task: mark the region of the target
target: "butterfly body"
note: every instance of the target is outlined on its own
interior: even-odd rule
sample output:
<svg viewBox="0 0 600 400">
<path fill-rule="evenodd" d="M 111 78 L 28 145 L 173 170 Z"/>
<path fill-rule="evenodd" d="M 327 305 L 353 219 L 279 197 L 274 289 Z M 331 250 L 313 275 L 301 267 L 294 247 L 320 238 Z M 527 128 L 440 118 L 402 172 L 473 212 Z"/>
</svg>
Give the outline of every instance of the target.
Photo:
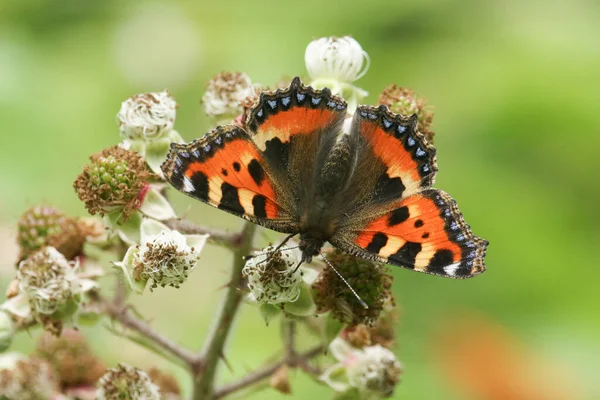
<svg viewBox="0 0 600 400">
<path fill-rule="evenodd" d="M 288 88 L 262 93 L 259 101 L 249 112 L 244 129 L 236 126 L 221 126 L 199 139 L 187 145 L 172 144 L 171 151 L 162 168 L 168 181 L 177 189 L 199 200 L 279 232 L 299 235 L 303 260 L 309 262 L 327 242 L 352 255 L 428 273 L 455 278 L 471 277 L 484 271 L 484 259 L 487 242 L 473 235 L 452 198 L 444 192 L 431 188 L 437 169 L 435 150 L 417 130 L 417 117 L 392 114 L 386 107 L 359 106 L 351 118 L 347 116 L 346 103 L 327 89 L 317 90 L 302 85 L 296 77 Z"/>
</svg>

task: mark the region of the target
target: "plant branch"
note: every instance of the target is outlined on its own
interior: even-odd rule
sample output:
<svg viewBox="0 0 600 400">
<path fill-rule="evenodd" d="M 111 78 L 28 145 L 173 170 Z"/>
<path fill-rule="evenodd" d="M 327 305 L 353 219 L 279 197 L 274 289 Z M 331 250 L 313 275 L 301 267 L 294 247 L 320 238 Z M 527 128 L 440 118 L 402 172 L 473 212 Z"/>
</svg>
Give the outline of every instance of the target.
<svg viewBox="0 0 600 400">
<path fill-rule="evenodd" d="M 138 333 L 154 343 L 167 352 L 182 360 L 191 368 L 198 364 L 197 356 L 188 350 L 182 347 L 176 343 L 157 332 L 145 322 L 134 317 L 127 308 L 101 299 L 99 295 L 95 295 L 97 301 L 100 301 L 110 318 L 119 322 L 124 326 Z"/>
<path fill-rule="evenodd" d="M 269 377 L 280 367 L 286 364 L 291 367 L 301 366 L 307 363 L 308 360 L 322 353 L 324 348 L 321 344 L 305 352 L 296 355 L 294 363 L 290 364 L 289 360 L 285 359 L 265 366 L 248 374 L 239 380 L 222 386 L 215 391 L 214 395 L 214 399 L 219 399 L 239 390 L 246 388 Z"/>
<path fill-rule="evenodd" d="M 230 281 L 215 324 L 206 341 L 199 358 L 203 363 L 193 370 L 196 375 L 197 380 L 194 389 L 193 400 L 203 400 L 213 398 L 214 388 L 214 382 L 219 361 L 223 354 L 223 350 L 230 331 L 231 326 L 242 299 L 243 294 L 240 288 L 242 281 L 242 270 L 245 264 L 244 257 L 250 253 L 253 237 L 257 226 L 250 222 L 246 222 L 242 231 L 238 235 L 238 244 L 235 249 Z"/>
<path fill-rule="evenodd" d="M 231 247 L 239 247 L 241 244 L 241 233 L 230 233 L 226 231 L 198 225 L 188 220 L 176 218 L 178 219 L 170 219 L 162 222 L 166 224 L 171 229 L 176 230 L 183 234 L 209 234 L 209 241 L 216 244 Z"/>
</svg>

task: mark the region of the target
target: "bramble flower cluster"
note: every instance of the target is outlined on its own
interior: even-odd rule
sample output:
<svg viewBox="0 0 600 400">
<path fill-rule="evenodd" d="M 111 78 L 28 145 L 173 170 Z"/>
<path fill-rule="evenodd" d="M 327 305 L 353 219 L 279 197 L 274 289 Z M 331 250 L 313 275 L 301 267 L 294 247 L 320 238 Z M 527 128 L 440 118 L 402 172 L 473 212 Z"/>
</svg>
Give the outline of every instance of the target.
<svg viewBox="0 0 600 400">
<path fill-rule="evenodd" d="M 17 333 L 40 324 L 46 331 L 29 357 L 12 353 L 0 355 L 0 398 L 75 400 L 102 399 L 179 400 L 182 394 L 176 379 L 155 368 L 145 370 L 122 363 L 111 369 L 94 354 L 77 328 L 80 324 L 104 326 L 124 339 L 129 339 L 170 360 L 176 358 L 193 372 L 195 398 L 227 395 L 235 384 L 215 389 L 214 376 L 219 361 L 226 358 L 224 346 L 240 302 L 244 301 L 256 307 L 266 324 L 280 323 L 285 355 L 270 368 L 269 385 L 281 393 L 293 392 L 293 368 L 300 368 L 326 383 L 344 399 L 377 399 L 391 396 L 402 375 L 402 366 L 392 351 L 396 341 L 396 311 L 391 289 L 392 277 L 383 265 L 355 258 L 335 249 L 323 249 L 325 261 L 316 256 L 311 264 L 304 263 L 294 239 L 280 248 L 271 245 L 254 253 L 254 230 L 247 225 L 240 233 L 229 233 L 200 226 L 178 217 L 167 196 L 168 186 L 161 168 L 171 144 L 185 142 L 175 128 L 177 102 L 167 90 L 135 95 L 123 101 L 117 114 L 118 132 L 115 145 L 92 155 L 72 186 L 89 213 L 98 217 L 74 218 L 46 204 L 28 209 L 18 222 L 19 257 L 15 278 L 6 290 L 6 299 L 0 306 L 0 353 L 8 349 Z M 203 268 L 201 254 L 208 241 L 229 249 L 235 254 L 230 281 L 224 286 L 227 292 L 214 330 L 201 354 L 194 354 L 161 335 L 128 305 L 129 295 L 146 293 L 146 288 L 160 296 L 163 287 L 181 288 L 194 270 Z M 305 63 L 310 85 L 317 88 L 327 87 L 348 101 L 347 121 L 368 93 L 354 84 L 368 71 L 370 59 L 357 40 L 348 36 L 319 38 L 306 47 Z M 255 105 L 263 88 L 243 72 L 220 72 L 208 84 L 201 103 L 213 124 L 235 124 L 244 128 L 246 114 Z M 423 101 L 410 90 L 393 85 L 383 92 L 378 102 L 403 115 L 418 114 L 418 129 L 432 141 L 432 114 Z M 120 278 L 114 296 L 107 298 L 98 281 L 111 263 Z M 296 348 L 295 334 L 306 330 L 315 334 L 319 345 L 305 353 Z M 322 373 L 310 363 L 326 349 L 337 360 Z M 222 180 L 204 182 L 211 196 L 226 196 Z M 112 324 L 96 324 L 103 318 L 111 318 Z M 273 88 L 288 86 L 278 81 Z M 240 388 L 251 385 L 242 381 Z"/>
</svg>

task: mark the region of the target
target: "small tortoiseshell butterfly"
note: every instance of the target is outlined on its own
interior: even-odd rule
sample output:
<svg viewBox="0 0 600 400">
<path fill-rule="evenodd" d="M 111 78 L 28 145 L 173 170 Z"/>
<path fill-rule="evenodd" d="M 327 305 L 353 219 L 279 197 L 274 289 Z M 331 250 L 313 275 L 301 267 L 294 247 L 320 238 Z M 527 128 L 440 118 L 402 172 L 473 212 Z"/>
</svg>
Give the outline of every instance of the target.
<svg viewBox="0 0 600 400">
<path fill-rule="evenodd" d="M 431 188 L 437 170 L 435 149 L 417 130 L 417 115 L 404 116 L 391 113 L 386 106 L 359 106 L 351 119 L 346 120 L 347 104 L 328 89 L 318 90 L 303 85 L 296 77 L 288 88 L 262 93 L 258 102 L 248 113 L 245 123 L 246 129 L 232 125 L 218 127 L 201 138 L 184 145 L 174 143 L 162 169 L 167 179 L 175 188 L 196 199 L 278 232 L 300 235 L 300 246 L 304 261 L 309 262 L 326 242 L 351 255 L 445 277 L 458 278 L 471 277 L 485 271 L 484 258 L 488 242 L 474 235 L 464 220 L 454 200 L 444 192 Z"/>
</svg>

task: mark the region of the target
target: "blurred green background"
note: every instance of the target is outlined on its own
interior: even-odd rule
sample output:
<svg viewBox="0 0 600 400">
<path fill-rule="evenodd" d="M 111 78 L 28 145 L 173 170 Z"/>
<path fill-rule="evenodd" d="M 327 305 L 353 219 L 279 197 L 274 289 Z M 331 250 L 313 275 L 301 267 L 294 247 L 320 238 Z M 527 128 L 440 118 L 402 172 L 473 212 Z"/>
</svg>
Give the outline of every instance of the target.
<svg viewBox="0 0 600 400">
<path fill-rule="evenodd" d="M 600 399 L 600 386 L 597 380 L 600 357 L 599 179 L 600 119 L 600 2 L 590 1 L 402 1 L 286 2 L 276 1 L 244 2 L 35 0 L 0 0 L 0 186 L 7 191 L 0 198 L 1 291 L 13 276 L 15 256 L 15 222 L 25 209 L 42 201 L 79 216 L 86 214 L 71 185 L 90 154 L 120 141 L 115 117 L 121 102 L 134 93 L 170 89 L 180 106 L 175 127 L 188 141 L 202 135 L 210 125 L 199 102 L 208 79 L 222 70 L 246 71 L 256 83 L 272 84 L 283 76 L 305 75 L 304 48 L 314 37 L 351 34 L 371 56 L 371 70 L 356 84 L 372 93 L 366 101 L 375 102 L 380 91 L 391 82 L 410 87 L 429 100 L 435 111 L 434 128 L 440 170 L 436 185 L 454 195 L 475 233 L 490 241 L 485 274 L 472 280 L 455 282 L 394 268 L 394 291 L 401 308 L 397 354 L 406 369 L 395 399 L 486 399 L 450 375 L 448 365 L 472 362 L 461 357 L 480 353 L 477 344 L 486 331 L 466 330 L 474 345 L 449 356 L 459 315 L 470 315 L 478 324 L 502 331 L 519 356 L 515 363 L 533 363 L 540 373 L 525 380 L 567 395 L 543 398 Z M 133 299 L 141 312 L 172 339 L 197 349 L 202 344 L 221 292 L 217 288 L 226 282 L 230 253 L 210 245 L 196 271 L 180 290 L 165 289 Z M 233 369 L 222 368 L 221 382 L 255 368 L 277 349 L 279 331 L 276 324 L 266 328 L 255 309 L 245 306 L 225 354 Z M 111 364 L 123 360 L 140 367 L 158 365 L 177 375 L 185 389 L 191 384 L 185 372 L 98 328 L 84 330 Z M 191 208 L 190 216 L 199 222 L 235 230 L 241 220 L 174 194 L 179 211 Z M 331 391 L 296 372 L 291 399 L 329 398 Z M 26 351 L 32 347 L 38 332 L 20 336 L 14 348 Z M 488 367 L 501 378 L 512 365 L 490 359 Z M 276 392 L 263 391 L 248 398 L 279 399 Z M 557 374 L 555 379 L 543 372 L 548 367 Z M 501 344 L 488 344 L 504 354 Z M 476 369 L 469 379 L 479 381 Z"/>
</svg>

